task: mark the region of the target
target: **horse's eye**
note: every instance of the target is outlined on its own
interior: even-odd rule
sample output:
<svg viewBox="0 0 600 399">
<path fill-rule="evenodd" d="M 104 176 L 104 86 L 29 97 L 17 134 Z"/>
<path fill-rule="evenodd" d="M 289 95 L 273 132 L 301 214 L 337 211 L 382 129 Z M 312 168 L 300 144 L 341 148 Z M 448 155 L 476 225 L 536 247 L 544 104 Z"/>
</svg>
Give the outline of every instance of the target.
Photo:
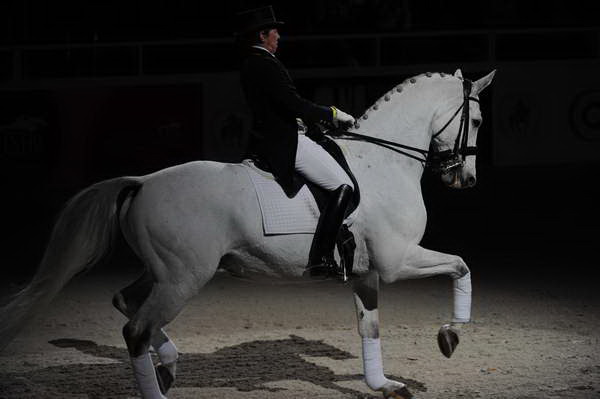
<svg viewBox="0 0 600 399">
<path fill-rule="evenodd" d="M 473 127 L 477 128 L 480 127 L 480 126 L 482 122 L 480 119 L 473 119 L 472 121 Z"/>
</svg>

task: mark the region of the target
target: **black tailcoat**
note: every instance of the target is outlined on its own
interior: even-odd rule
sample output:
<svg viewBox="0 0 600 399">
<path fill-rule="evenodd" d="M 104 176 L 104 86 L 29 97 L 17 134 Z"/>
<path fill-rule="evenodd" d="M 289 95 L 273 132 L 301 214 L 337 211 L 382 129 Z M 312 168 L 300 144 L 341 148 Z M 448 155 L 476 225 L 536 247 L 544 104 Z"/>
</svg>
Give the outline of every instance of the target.
<svg viewBox="0 0 600 399">
<path fill-rule="evenodd" d="M 321 121 L 332 121 L 333 113 L 331 108 L 319 105 L 305 99 L 300 96 L 287 70 L 279 60 L 265 50 L 256 48 L 250 47 L 241 64 L 241 82 L 244 93 L 253 115 L 253 126 L 249 140 L 249 151 L 257 155 L 270 166 L 275 177 L 288 195 L 294 191 L 294 179 L 295 161 L 298 139 L 298 128 L 296 118 L 301 118 L 309 124 Z"/>
</svg>

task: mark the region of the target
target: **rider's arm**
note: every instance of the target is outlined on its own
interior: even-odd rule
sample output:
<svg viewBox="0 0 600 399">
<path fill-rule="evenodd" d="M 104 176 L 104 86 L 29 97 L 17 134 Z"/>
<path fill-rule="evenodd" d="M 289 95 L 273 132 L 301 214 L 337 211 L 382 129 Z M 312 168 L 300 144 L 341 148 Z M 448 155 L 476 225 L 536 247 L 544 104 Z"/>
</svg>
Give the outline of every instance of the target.
<svg viewBox="0 0 600 399">
<path fill-rule="evenodd" d="M 276 61 L 264 58 L 256 65 L 258 74 L 261 80 L 261 85 L 268 95 L 290 112 L 303 119 L 309 122 L 333 121 L 333 112 L 332 108 L 316 104 L 301 97 L 298 93 L 296 88 L 284 69 Z"/>
</svg>

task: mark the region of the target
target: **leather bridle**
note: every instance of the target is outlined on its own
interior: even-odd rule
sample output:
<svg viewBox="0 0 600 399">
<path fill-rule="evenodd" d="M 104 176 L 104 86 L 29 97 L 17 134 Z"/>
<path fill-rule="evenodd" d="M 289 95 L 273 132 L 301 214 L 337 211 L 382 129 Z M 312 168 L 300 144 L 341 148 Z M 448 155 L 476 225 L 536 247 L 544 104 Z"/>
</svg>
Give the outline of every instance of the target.
<svg viewBox="0 0 600 399">
<path fill-rule="evenodd" d="M 438 152 L 434 151 L 426 150 L 375 137 L 342 130 L 338 130 L 328 131 L 326 134 L 339 138 L 369 142 L 394 151 L 421 162 L 435 171 L 445 174 L 463 165 L 467 156 L 472 155 L 476 155 L 476 146 L 468 146 L 469 123 L 470 119 L 469 112 L 469 101 L 480 102 L 477 98 L 471 96 L 472 86 L 472 81 L 463 78 L 462 82 L 463 90 L 463 101 L 461 105 L 439 131 L 433 134 L 432 141 L 440 135 L 449 126 L 462 110 L 458 135 L 457 135 L 453 149 L 446 150 Z M 411 151 L 420 154 L 421 156 L 416 155 L 406 151 Z"/>
<path fill-rule="evenodd" d="M 441 129 L 432 136 L 432 140 L 438 137 L 450 124 L 456 117 L 461 110 L 462 110 L 459 128 L 459 132 L 456 138 L 453 150 L 446 150 L 438 152 L 434 152 L 432 156 L 434 163 L 438 165 L 441 173 L 447 173 L 454 169 L 463 165 L 468 155 L 476 155 L 477 146 L 469 146 L 468 141 L 470 116 L 469 109 L 469 101 L 474 101 L 479 103 L 478 99 L 470 95 L 472 90 L 472 81 L 463 78 L 463 102 L 450 119 Z"/>
</svg>

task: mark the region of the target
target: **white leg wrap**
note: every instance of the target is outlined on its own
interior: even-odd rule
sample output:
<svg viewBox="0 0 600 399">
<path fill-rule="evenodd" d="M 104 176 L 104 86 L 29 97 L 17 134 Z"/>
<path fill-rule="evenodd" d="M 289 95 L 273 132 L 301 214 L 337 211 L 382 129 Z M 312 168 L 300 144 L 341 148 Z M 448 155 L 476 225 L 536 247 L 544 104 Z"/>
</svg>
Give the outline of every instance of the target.
<svg viewBox="0 0 600 399">
<path fill-rule="evenodd" d="M 164 343 L 157 349 L 157 353 L 159 357 L 162 364 L 167 364 L 175 362 L 178 358 L 178 354 L 177 349 L 173 342 L 170 339 Z"/>
<path fill-rule="evenodd" d="M 452 322 L 456 322 L 465 323 L 470 321 L 471 315 L 471 297 L 472 293 L 471 288 L 471 282 L 470 271 L 465 275 L 458 279 L 454 280 L 454 313 Z"/>
<path fill-rule="evenodd" d="M 142 398 L 147 399 L 166 399 L 166 397 L 161 394 L 157 380 L 154 367 L 149 352 L 138 357 L 132 357 L 131 360 L 135 378 L 138 384 Z"/>
<path fill-rule="evenodd" d="M 373 390 L 380 390 L 388 381 L 383 373 L 383 369 L 381 349 L 380 338 L 369 338 L 363 337 L 362 340 L 363 358 L 364 372 L 366 384 Z"/>
</svg>

